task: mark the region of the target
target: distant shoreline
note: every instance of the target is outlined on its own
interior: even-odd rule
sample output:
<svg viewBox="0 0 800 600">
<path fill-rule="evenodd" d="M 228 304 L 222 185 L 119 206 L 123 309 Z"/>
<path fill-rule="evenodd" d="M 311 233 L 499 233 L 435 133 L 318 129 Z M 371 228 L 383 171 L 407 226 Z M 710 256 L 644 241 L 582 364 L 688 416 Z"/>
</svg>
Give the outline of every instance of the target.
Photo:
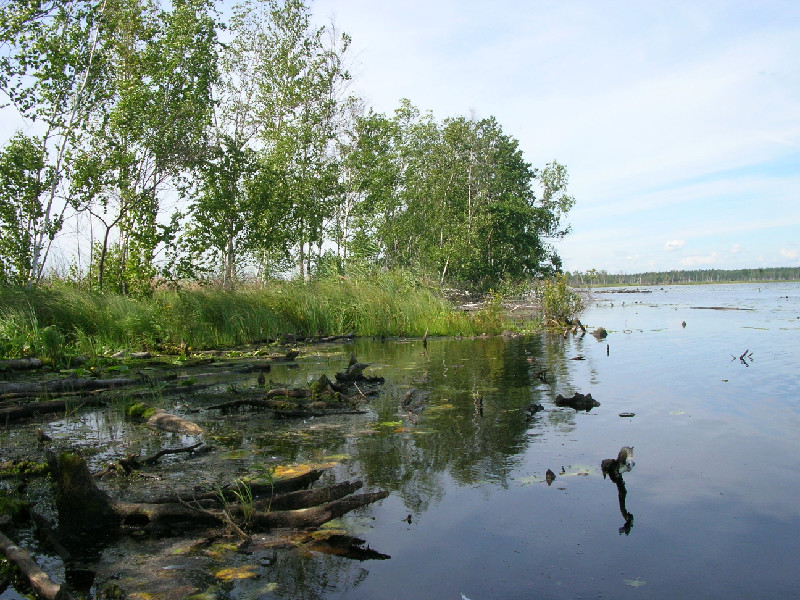
<svg viewBox="0 0 800 600">
<path fill-rule="evenodd" d="M 795 281 L 800 281 L 800 267 L 771 267 L 773 268 L 724 269 L 705 269 L 691 270 L 635 273 L 631 274 L 613 274 L 593 269 L 583 272 L 568 273 L 569 284 L 573 286 L 594 287 L 633 286 L 693 285 L 715 283 L 758 283 L 762 284 Z"/>
<path fill-rule="evenodd" d="M 640 287 L 690 286 L 713 285 L 746 284 L 756 284 L 761 285 L 785 283 L 800 283 L 800 279 L 785 279 L 781 280 L 756 280 L 750 281 L 738 280 L 694 281 L 667 283 L 617 283 L 579 284 L 581 287 L 593 289 L 600 288 L 617 288 Z M 572 281 L 571 285 L 576 285 Z"/>
</svg>

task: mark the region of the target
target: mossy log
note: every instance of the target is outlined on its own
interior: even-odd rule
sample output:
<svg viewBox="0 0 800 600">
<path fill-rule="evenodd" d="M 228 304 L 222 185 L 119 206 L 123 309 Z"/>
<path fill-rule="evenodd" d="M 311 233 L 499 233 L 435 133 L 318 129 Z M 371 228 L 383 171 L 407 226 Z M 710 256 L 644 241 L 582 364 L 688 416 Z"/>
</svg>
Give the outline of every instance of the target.
<svg viewBox="0 0 800 600">
<path fill-rule="evenodd" d="M 27 370 L 40 368 L 44 365 L 43 361 L 37 358 L 20 358 L 16 359 L 8 359 L 0 360 L 0 371 L 9 370 Z"/>
</svg>

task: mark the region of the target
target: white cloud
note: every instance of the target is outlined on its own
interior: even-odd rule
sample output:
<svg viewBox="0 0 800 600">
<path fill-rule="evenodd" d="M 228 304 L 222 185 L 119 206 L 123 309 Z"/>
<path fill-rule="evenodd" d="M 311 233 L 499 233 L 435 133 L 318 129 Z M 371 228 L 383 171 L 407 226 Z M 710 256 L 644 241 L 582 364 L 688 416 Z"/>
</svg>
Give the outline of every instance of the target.
<svg viewBox="0 0 800 600">
<path fill-rule="evenodd" d="M 780 255 L 785 258 L 793 260 L 798 258 L 800 254 L 797 249 L 786 249 L 784 248 L 780 250 Z"/>
<path fill-rule="evenodd" d="M 731 248 L 730 252 L 733 254 L 738 254 L 741 250 L 741 245 L 737 243 L 731 247 Z"/>
<path fill-rule="evenodd" d="M 682 265 L 688 267 L 704 265 L 711 264 L 715 263 L 719 261 L 719 256 L 717 252 L 713 252 L 707 256 L 690 256 L 680 261 Z"/>
<path fill-rule="evenodd" d="M 682 248 L 685 244 L 685 240 L 674 240 L 665 242 L 664 249 L 669 252 Z"/>
</svg>

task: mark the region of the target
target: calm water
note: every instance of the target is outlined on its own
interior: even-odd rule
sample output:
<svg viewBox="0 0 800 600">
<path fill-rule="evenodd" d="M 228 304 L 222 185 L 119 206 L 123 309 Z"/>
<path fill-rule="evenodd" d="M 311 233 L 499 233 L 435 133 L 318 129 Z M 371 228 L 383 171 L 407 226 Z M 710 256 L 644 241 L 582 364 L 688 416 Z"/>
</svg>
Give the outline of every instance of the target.
<svg viewBox="0 0 800 600">
<path fill-rule="evenodd" d="M 538 336 L 513 340 L 433 341 L 426 357 L 418 344 L 363 348 L 369 360 L 408 367 L 405 383 L 432 390 L 431 405 L 409 432 L 362 435 L 350 444 L 356 470 L 362 470 L 372 485 L 391 488 L 395 493 L 372 512 L 363 534 L 372 547 L 391 556 L 391 560 L 344 566 L 341 580 L 318 593 L 328 598 L 599 598 L 786 598 L 798 595 L 797 558 L 800 554 L 800 374 L 800 286 L 774 284 L 651 288 L 652 293 L 594 293 L 595 304 L 582 318 L 591 329 L 603 325 L 610 333 L 606 340 Z M 599 473 L 600 460 L 615 456 L 622 445 L 634 446 L 636 465 L 625 477 L 627 510 L 634 515 L 633 527 L 625 535 L 616 486 Z M 602 405 L 586 414 L 553 406 L 555 393 L 590 392 Z M 547 408 L 528 423 L 518 409 L 534 399 Z M 534 376 L 543 364 L 556 381 L 545 385 Z M 548 468 L 559 474 L 551 486 L 542 481 Z M 476 409 L 473 393 L 483 396 L 483 415 Z M 404 386 L 398 385 L 390 406 L 395 408 Z M 750 310 L 702 310 L 701 305 Z M 413 383 L 427 371 L 428 384 Z M 634 418 L 620 418 L 619 412 L 635 412 Z"/>
<path fill-rule="evenodd" d="M 390 490 L 388 499 L 342 521 L 348 530 L 391 559 L 360 562 L 323 554 L 286 551 L 227 555 L 206 566 L 209 572 L 227 565 L 256 565 L 259 577 L 223 584 L 201 574 L 193 584 L 209 598 L 487 599 L 656 598 L 785 598 L 798 596 L 797 558 L 800 554 L 800 369 L 800 284 L 651 287 L 635 293 L 593 292 L 593 304 L 581 318 L 589 328 L 606 327 L 609 337 L 540 335 L 510 339 L 432 339 L 425 352 L 420 342 L 359 341 L 300 358 L 301 369 L 273 368 L 274 380 L 296 385 L 343 368 L 351 351 L 387 380 L 381 398 L 371 403 L 370 414 L 302 423 L 272 421 L 265 415 L 243 413 L 220 419 L 212 410 L 197 416 L 223 450 L 200 478 L 205 484 L 224 483 L 260 462 L 306 462 L 338 460 L 337 478 L 361 477 L 369 488 Z M 130 435 L 131 425 L 102 413 L 88 413 L 48 425 L 54 439 L 103 450 L 90 457 L 94 468 L 111 456 L 130 451 L 151 452 L 179 441 Z M 636 467 L 624 475 L 627 511 L 635 517 L 626 532 L 617 487 L 599 472 L 602 459 L 615 457 L 621 446 L 634 446 Z M 125 542 L 104 552 L 104 563 L 139 564 L 158 551 L 172 552 L 163 542 Z M 588 392 L 602 404 L 588 413 L 554 407 L 554 396 Z M 431 392 L 417 419 L 400 410 L 402 396 L 413 387 Z M 177 460 L 163 466 L 168 478 L 198 481 L 189 463 Z M 522 407 L 538 401 L 546 408 L 528 421 Z M 180 557 L 158 568 L 170 575 L 185 567 Z M 558 476 L 549 486 L 544 479 L 548 468 Z M 191 403 L 201 406 L 216 399 L 197 397 Z M 692 307 L 722 307 L 748 310 L 711 310 Z M 13 429 L 3 443 L 15 441 Z"/>
</svg>

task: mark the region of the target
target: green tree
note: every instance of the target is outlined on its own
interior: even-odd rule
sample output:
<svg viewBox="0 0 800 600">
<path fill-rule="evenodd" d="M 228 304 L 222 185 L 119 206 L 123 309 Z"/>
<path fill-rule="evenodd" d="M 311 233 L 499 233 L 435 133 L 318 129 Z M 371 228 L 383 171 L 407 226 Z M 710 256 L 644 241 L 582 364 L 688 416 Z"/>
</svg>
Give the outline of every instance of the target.
<svg viewBox="0 0 800 600">
<path fill-rule="evenodd" d="M 35 190 L 41 200 L 42 213 L 29 237 L 30 249 L 30 263 L 25 283 L 36 283 L 41 279 L 52 240 L 60 228 L 69 205 L 62 185 L 70 175 L 70 155 L 81 144 L 90 113 L 103 103 L 103 91 L 107 82 L 98 51 L 100 39 L 100 22 L 106 10 L 106 0 L 52 0 L 46 1 L 20 0 L 0 4 L 0 45 L 6 50 L 0 57 L 0 89 L 22 116 L 40 125 L 42 132 L 40 138 L 41 164 L 48 164 L 48 189 Z"/>
<path fill-rule="evenodd" d="M 238 263 L 250 256 L 263 259 L 288 252 L 292 246 L 297 250 L 297 265 L 302 275 L 311 270 L 311 244 L 317 244 L 317 255 L 321 254 L 325 222 L 334 215 L 340 176 L 334 142 L 340 121 L 342 85 L 350 78 L 342 63 L 350 38 L 325 27 L 312 27 L 310 8 L 301 0 L 251 0 L 235 6 L 230 24 L 231 40 L 222 54 L 222 78 L 217 90 L 216 126 L 210 159 L 205 166 L 204 185 L 192 209 L 196 219 L 192 231 L 206 234 L 192 237 L 206 242 L 221 264 L 223 280 L 228 283 L 234 279 Z"/>
<path fill-rule="evenodd" d="M 104 230 L 97 257 L 98 287 L 103 287 L 109 244 L 117 243 L 116 266 L 124 272 L 114 279 L 122 282 L 121 292 L 146 292 L 156 271 L 153 263 L 158 246 L 171 239 L 172 229 L 159 222 L 162 194 L 167 187 L 180 187 L 183 177 L 204 159 L 207 132 L 211 121 L 211 90 L 216 78 L 216 31 L 210 3 L 204 0 L 174 0 L 169 11 L 160 10 L 153 2 L 142 0 L 115 0 L 105 13 L 103 54 L 109 74 L 104 105 L 92 115 L 89 129 L 90 143 L 82 147 L 76 157 L 76 172 L 72 182 L 73 195 L 82 199 Z"/>
<path fill-rule="evenodd" d="M 61 226 L 60 220 L 46 219 L 46 210 L 43 204 L 54 179 L 53 168 L 45 164 L 41 140 L 27 137 L 18 132 L 0 153 L 0 283 L 23 285 L 35 280 L 37 276 L 35 262 L 36 248 L 42 236 L 49 240 L 57 233 Z"/>
</svg>

